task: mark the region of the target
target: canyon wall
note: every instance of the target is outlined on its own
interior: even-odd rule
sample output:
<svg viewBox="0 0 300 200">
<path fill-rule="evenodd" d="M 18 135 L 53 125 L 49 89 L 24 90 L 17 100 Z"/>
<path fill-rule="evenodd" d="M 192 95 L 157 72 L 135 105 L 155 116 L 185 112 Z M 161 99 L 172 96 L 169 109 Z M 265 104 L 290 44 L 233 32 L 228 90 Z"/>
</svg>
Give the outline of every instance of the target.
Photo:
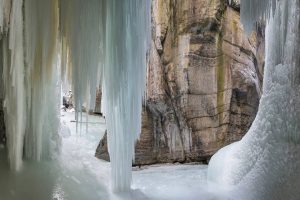
<svg viewBox="0 0 300 200">
<path fill-rule="evenodd" d="M 246 133 L 255 117 L 259 104 L 263 79 L 264 55 L 264 33 L 259 25 L 256 32 L 249 34 L 244 33 L 240 20 L 239 11 L 239 1 L 209 0 L 152 0 L 152 39 L 149 57 L 146 104 L 143 112 L 141 137 L 136 146 L 135 165 L 169 162 L 190 162 L 199 161 L 206 162 L 219 148 L 239 140 Z M 106 140 L 106 135 L 100 143 L 96 153 L 97 157 L 108 160 L 108 156 Z"/>
<path fill-rule="evenodd" d="M 4 95 L 4 90 L 3 81 L 1 77 L 0 80 L 0 146 L 6 144 L 5 126 L 4 115 L 4 109 L 3 105 Z M 3 53 L 2 49 L 3 43 L 2 35 L 0 35 L 0 46 L 1 44 L 0 51 L 0 75 L 2 78 L 3 74 L 3 68 L 2 64 L 3 58 Z"/>
</svg>

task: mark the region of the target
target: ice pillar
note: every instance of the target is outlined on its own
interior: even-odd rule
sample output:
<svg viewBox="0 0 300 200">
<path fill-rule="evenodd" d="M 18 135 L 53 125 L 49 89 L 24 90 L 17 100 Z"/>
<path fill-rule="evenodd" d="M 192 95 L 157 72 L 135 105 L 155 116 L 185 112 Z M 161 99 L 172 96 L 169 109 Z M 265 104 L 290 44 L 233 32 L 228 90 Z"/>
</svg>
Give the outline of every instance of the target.
<svg viewBox="0 0 300 200">
<path fill-rule="evenodd" d="M 84 2 L 80 0 L 62 0 L 60 5 L 61 11 L 61 30 L 63 49 L 63 55 L 68 55 L 68 59 L 63 63 L 68 67 L 63 68 L 65 72 L 70 71 L 75 99 L 76 109 L 80 110 L 83 102 L 90 102 L 90 107 L 94 107 L 93 103 L 90 99 L 95 99 L 96 87 L 99 81 L 102 86 L 103 96 L 102 110 L 106 118 L 108 134 L 108 146 L 110 155 L 112 180 L 112 188 L 116 191 L 122 191 L 130 189 L 131 177 L 131 171 L 132 161 L 134 157 L 134 145 L 141 131 L 141 119 L 142 99 L 145 90 L 146 66 L 146 56 L 150 31 L 150 1 L 132 0 L 121 1 L 119 0 L 91 0 Z"/>
<path fill-rule="evenodd" d="M 58 67 L 57 63 L 58 57 L 58 0 L 12 0 L 10 6 L 10 1 L 5 0 L 1 0 L 0 5 L 3 6 L 0 21 L 0 25 L 3 32 L 1 36 L 2 46 L 2 56 L 4 92 L 4 101 L 5 121 L 8 151 L 11 168 L 19 170 L 22 163 L 23 155 L 30 159 L 39 160 L 43 157 L 48 157 L 52 148 L 58 148 L 55 143 L 59 141 L 58 134 L 59 123 L 58 116 L 58 100 L 59 94 L 57 93 L 58 79 Z M 6 12 L 11 9 L 10 18 Z M 9 34 L 7 38 L 7 31 Z"/>
</svg>

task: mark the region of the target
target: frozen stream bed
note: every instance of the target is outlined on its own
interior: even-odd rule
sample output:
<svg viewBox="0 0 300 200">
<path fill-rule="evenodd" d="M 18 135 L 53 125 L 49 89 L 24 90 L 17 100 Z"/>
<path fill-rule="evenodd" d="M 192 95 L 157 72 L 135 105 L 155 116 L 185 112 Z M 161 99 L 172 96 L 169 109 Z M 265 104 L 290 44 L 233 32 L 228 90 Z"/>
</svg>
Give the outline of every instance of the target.
<svg viewBox="0 0 300 200">
<path fill-rule="evenodd" d="M 215 188 L 208 185 L 206 181 L 207 166 L 203 165 L 160 165 L 148 166 L 140 168 L 134 168 L 133 177 L 132 191 L 128 193 L 115 194 L 110 191 L 110 166 L 109 162 L 103 161 L 94 157 L 95 150 L 101 137 L 103 136 L 105 129 L 105 119 L 98 116 L 88 116 L 89 126 L 86 132 L 86 118 L 84 113 L 81 134 L 76 132 L 76 125 L 73 112 L 62 112 L 61 120 L 64 125 L 62 131 L 62 152 L 55 161 L 45 161 L 38 163 L 25 161 L 21 172 L 15 173 L 11 172 L 6 161 L 6 153 L 3 147 L 0 151 L 0 200 L 50 200 L 54 199 L 59 200 L 108 200 L 112 199 L 121 200 L 126 199 L 130 200 L 153 199 L 206 199 L 221 199 L 215 194 Z M 218 193 L 220 196 L 220 189 Z"/>
</svg>

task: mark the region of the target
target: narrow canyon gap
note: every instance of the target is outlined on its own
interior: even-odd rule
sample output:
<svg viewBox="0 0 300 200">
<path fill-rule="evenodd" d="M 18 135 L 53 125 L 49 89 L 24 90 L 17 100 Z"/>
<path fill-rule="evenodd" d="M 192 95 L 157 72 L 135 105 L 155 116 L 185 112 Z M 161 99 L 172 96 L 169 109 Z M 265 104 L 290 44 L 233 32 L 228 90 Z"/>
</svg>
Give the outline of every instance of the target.
<svg viewBox="0 0 300 200">
<path fill-rule="evenodd" d="M 92 0 L 86 1 L 76 0 L 72 1 L 64 0 L 0 0 L 1 14 L 0 20 L 2 49 L 1 60 L 3 67 L 3 80 L 5 96 L 4 105 L 6 130 L 8 145 L 8 155 L 11 168 L 18 171 L 22 166 L 23 154 L 26 159 L 39 160 L 53 156 L 59 149 L 59 138 L 58 134 L 59 116 L 60 83 L 67 79 L 72 85 L 78 118 L 82 103 L 86 103 L 88 109 L 94 107 L 96 88 L 101 83 L 103 94 L 103 111 L 106 116 L 110 157 L 112 169 L 112 189 L 116 191 L 129 190 L 131 181 L 131 168 L 134 155 L 134 144 L 141 131 L 141 120 L 142 98 L 144 94 L 146 74 L 146 59 L 150 29 L 150 1 L 129 0 L 124 1 L 114 0 Z"/>
</svg>

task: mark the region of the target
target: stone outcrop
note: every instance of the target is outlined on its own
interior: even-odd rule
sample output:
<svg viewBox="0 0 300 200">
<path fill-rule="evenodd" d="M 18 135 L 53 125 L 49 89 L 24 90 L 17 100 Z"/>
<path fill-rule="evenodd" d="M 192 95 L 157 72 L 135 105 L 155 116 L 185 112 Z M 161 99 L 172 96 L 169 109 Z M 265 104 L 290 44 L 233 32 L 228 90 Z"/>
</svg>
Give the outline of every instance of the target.
<svg viewBox="0 0 300 200">
<path fill-rule="evenodd" d="M 135 165 L 169 162 L 207 161 L 217 150 L 226 145 L 239 140 L 246 133 L 255 117 L 258 108 L 263 78 L 264 54 L 264 38 L 263 29 L 259 29 L 249 35 L 244 34 L 239 15 L 239 0 L 233 0 L 229 3 L 222 0 L 152 0 L 152 40 L 149 58 L 147 89 L 147 99 L 143 114 L 141 139 L 137 142 Z M 97 157 L 104 159 L 108 157 L 105 137 L 97 150 Z"/>
<path fill-rule="evenodd" d="M 93 112 L 96 114 L 102 114 L 101 109 L 101 104 L 102 92 L 100 88 L 97 88 L 96 94 L 95 107 Z"/>
</svg>

